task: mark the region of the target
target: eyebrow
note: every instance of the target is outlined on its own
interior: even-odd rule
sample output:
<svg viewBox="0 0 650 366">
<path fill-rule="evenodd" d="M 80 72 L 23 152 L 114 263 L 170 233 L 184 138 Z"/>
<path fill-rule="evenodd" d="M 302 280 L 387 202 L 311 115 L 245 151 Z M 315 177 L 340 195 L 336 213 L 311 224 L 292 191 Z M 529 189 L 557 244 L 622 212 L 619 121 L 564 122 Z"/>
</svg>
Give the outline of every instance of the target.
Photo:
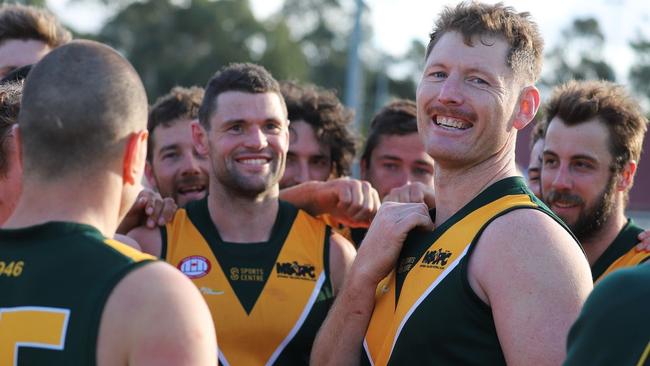
<svg viewBox="0 0 650 366">
<path fill-rule="evenodd" d="M 396 156 L 390 155 L 382 155 L 378 157 L 378 159 L 391 160 L 398 161 L 402 161 L 402 159 Z"/>
<path fill-rule="evenodd" d="M 179 149 L 180 145 L 176 143 L 172 143 L 174 144 L 169 144 L 161 146 L 158 150 L 159 154 L 160 153 L 170 150 L 174 150 Z"/>
</svg>

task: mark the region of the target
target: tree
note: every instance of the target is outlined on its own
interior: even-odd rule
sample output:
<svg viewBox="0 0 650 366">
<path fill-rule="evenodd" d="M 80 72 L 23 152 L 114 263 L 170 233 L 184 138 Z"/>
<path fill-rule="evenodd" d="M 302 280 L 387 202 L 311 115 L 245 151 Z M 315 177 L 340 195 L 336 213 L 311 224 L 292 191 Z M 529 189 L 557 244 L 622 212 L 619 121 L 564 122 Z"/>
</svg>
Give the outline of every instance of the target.
<svg viewBox="0 0 650 366">
<path fill-rule="evenodd" d="M 546 56 L 545 72 L 541 83 L 548 88 L 572 79 L 582 80 L 589 79 L 603 79 L 615 81 L 615 72 L 603 58 L 603 47 L 605 43 L 605 37 L 600 28 L 598 21 L 594 18 L 580 18 L 574 20 L 571 26 L 563 31 L 561 39 L 556 47 L 550 50 Z"/>
<path fill-rule="evenodd" d="M 640 35 L 636 41 L 630 42 L 630 45 L 634 51 L 637 59 L 630 69 L 629 74 L 629 80 L 634 90 L 641 94 L 641 98 L 645 99 L 645 104 L 650 112 L 650 40 L 647 39 Z"/>
<path fill-rule="evenodd" d="M 124 54 L 132 63 L 141 76 L 151 100 L 165 93 L 175 85 L 204 85 L 214 72 L 224 65 L 234 62 L 262 62 L 277 78 L 305 78 L 308 66 L 307 62 L 298 45 L 290 39 L 287 25 L 281 22 L 262 24 L 252 14 L 248 0 L 223 0 L 219 1 L 195 0 L 184 3 L 166 0 L 149 0 L 142 2 L 134 2 L 127 5 L 102 28 L 97 38 L 113 46 Z"/>
</svg>

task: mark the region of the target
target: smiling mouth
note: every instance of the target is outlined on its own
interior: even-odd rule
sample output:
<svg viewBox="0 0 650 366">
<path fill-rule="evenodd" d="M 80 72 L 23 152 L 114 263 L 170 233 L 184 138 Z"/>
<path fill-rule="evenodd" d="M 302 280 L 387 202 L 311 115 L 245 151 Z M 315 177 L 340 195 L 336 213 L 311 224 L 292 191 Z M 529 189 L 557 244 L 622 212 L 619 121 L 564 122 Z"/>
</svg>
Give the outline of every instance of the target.
<svg viewBox="0 0 650 366">
<path fill-rule="evenodd" d="M 236 160 L 241 164 L 258 166 L 266 164 L 271 161 L 269 160 L 271 159 L 263 158 L 244 158 Z"/>
<path fill-rule="evenodd" d="M 178 193 L 185 195 L 186 194 L 198 193 L 202 193 L 206 191 L 206 186 L 204 185 L 196 185 L 192 186 L 182 187 L 178 189 Z"/>
<path fill-rule="evenodd" d="M 551 204 L 556 207 L 565 209 L 569 208 L 573 208 L 578 206 L 578 204 L 571 202 L 566 202 L 556 201 Z"/>
<path fill-rule="evenodd" d="M 456 118 L 445 116 L 434 116 L 433 121 L 436 125 L 447 129 L 458 130 L 466 130 L 474 126 L 470 123 Z"/>
</svg>

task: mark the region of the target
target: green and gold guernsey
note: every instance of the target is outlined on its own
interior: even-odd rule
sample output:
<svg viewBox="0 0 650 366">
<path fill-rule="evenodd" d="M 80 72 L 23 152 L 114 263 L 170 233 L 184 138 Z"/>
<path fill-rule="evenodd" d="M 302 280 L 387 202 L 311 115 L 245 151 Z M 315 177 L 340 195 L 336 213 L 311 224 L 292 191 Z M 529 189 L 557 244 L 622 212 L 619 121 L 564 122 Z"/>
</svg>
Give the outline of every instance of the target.
<svg viewBox="0 0 650 366">
<path fill-rule="evenodd" d="M 187 275 L 201 291 L 212 313 L 219 344 L 219 360 L 221 365 L 307 365 L 314 338 L 328 311 L 333 299 L 328 264 L 330 228 L 321 221 L 281 200 L 270 241 L 261 243 L 231 243 L 223 241 L 210 217 L 206 199 L 189 204 L 177 212 L 173 220 L 162 229 L 164 259 Z M 245 230 L 256 223 L 242 224 L 241 230 Z"/>
<path fill-rule="evenodd" d="M 113 240 L 107 239 L 96 229 L 87 225 L 64 222 L 51 222 L 26 228 L 0 230 L 0 365 L 95 365 L 97 337 L 103 308 L 111 292 L 121 279 L 131 271 L 146 263 L 150 263 L 154 258 Z"/>
<path fill-rule="evenodd" d="M 612 365 L 623 366 L 650 366 L 650 319 L 648 312 L 650 301 L 650 263 L 619 270 L 612 274 L 607 276 L 597 284 L 585 303 L 580 315 L 569 332 L 567 356 L 564 366 L 608 366 Z"/>
<path fill-rule="evenodd" d="M 375 307 L 363 344 L 362 363 L 376 365 L 414 365 L 419 364 L 442 365 L 505 365 L 505 359 L 500 346 L 490 307 L 475 294 L 468 281 L 468 262 L 485 227 L 495 219 L 516 209 L 536 209 L 547 214 L 569 231 L 527 188 L 521 177 L 510 177 L 497 182 L 486 189 L 435 230 L 428 232 L 413 230 L 407 237 L 394 271 L 377 286 Z M 509 263 L 494 263 L 495 266 L 503 266 Z"/>
<path fill-rule="evenodd" d="M 591 268 L 594 282 L 597 282 L 612 272 L 621 268 L 629 267 L 644 263 L 650 259 L 650 251 L 639 251 L 635 250 L 635 246 L 639 243 L 638 235 L 645 230 L 637 226 L 630 218 L 626 224 L 614 240 L 601 256 L 597 260 Z"/>
</svg>

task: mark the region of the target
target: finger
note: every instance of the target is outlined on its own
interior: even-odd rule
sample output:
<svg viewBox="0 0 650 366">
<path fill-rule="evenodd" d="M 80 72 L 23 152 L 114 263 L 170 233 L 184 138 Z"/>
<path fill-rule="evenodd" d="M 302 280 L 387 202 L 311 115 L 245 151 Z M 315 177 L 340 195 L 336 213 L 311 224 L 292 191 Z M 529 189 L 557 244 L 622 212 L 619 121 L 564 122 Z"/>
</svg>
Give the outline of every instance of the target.
<svg viewBox="0 0 650 366">
<path fill-rule="evenodd" d="M 160 219 L 163 204 L 163 200 L 159 198 L 155 199 L 153 199 L 149 206 L 151 209 L 151 213 L 148 213 L 147 226 L 152 229 L 156 227 L 159 217 Z"/>
<path fill-rule="evenodd" d="M 173 199 L 169 198 L 165 198 L 163 201 L 162 213 L 157 223 L 161 226 L 164 225 L 172 220 L 177 210 L 177 206 Z"/>
<path fill-rule="evenodd" d="M 349 205 L 352 200 L 352 194 L 350 191 L 350 184 L 344 183 L 346 184 L 341 184 L 338 190 L 338 201 L 337 206 L 341 208 L 346 207 Z"/>
<path fill-rule="evenodd" d="M 358 181 L 351 183 L 350 189 L 351 199 L 347 210 L 349 217 L 355 217 L 360 210 L 362 209 L 363 205 L 363 191 L 362 184 Z"/>
</svg>

